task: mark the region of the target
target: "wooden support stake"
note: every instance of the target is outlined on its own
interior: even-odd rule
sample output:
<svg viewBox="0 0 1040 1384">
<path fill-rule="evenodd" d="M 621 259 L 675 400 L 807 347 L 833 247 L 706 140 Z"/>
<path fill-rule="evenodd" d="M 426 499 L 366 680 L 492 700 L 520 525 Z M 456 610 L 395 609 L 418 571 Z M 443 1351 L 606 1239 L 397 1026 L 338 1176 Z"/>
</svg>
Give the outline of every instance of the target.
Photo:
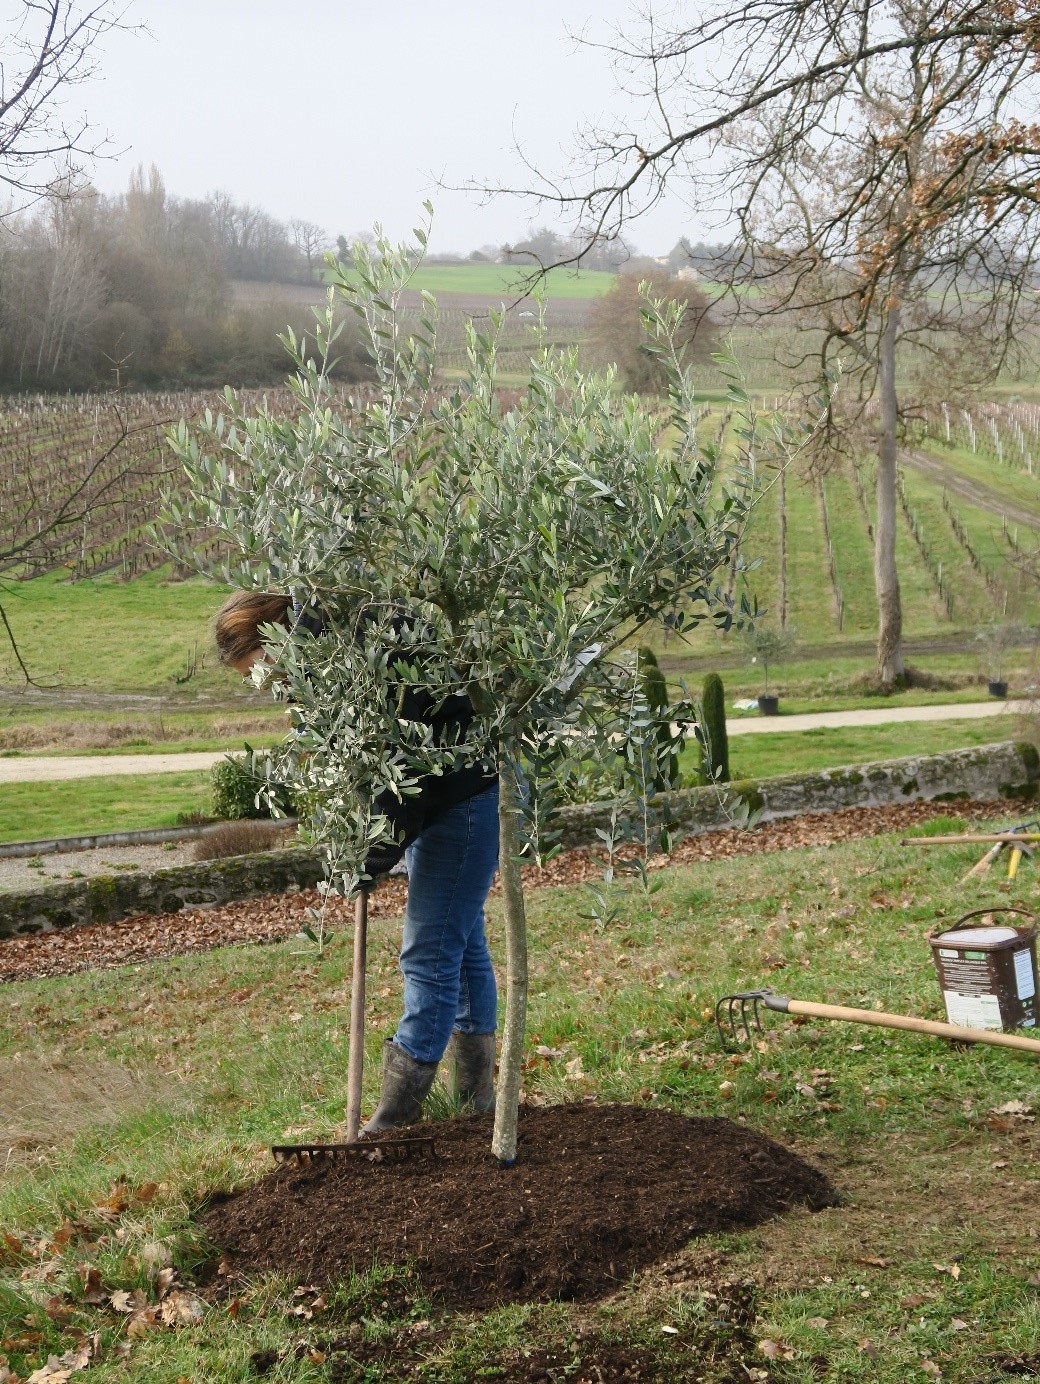
<svg viewBox="0 0 1040 1384">
<path fill-rule="evenodd" d="M 362 890 L 355 900 L 355 921 L 350 1013 L 346 1118 L 346 1138 L 349 1144 L 359 1138 L 361 1108 L 365 1031 L 365 1003 L 368 907 L 368 894 Z"/>
</svg>

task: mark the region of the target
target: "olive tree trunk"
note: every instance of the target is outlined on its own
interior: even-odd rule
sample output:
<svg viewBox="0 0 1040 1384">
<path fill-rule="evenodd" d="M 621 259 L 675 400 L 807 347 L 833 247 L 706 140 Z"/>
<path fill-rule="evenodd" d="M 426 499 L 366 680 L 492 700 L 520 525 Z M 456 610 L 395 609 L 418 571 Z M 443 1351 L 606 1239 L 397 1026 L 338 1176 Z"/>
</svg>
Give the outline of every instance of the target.
<svg viewBox="0 0 1040 1384">
<path fill-rule="evenodd" d="M 500 1056 L 492 1150 L 500 1161 L 510 1165 L 516 1158 L 518 1112 L 526 1021 L 528 978 L 526 922 L 520 860 L 522 846 L 521 817 L 522 802 L 517 756 L 504 746 L 501 752 L 499 777 L 500 793 L 499 815 L 500 837 L 499 871 L 503 894 L 506 944 L 506 993 L 505 1016 Z"/>
<path fill-rule="evenodd" d="M 880 431 L 877 468 L 874 570 L 879 619 L 877 659 L 879 678 L 884 685 L 895 684 L 904 674 L 901 600 L 895 553 L 897 505 L 896 487 L 898 410 L 895 371 L 900 308 L 892 305 L 888 312 L 881 340 L 879 365 Z"/>
</svg>

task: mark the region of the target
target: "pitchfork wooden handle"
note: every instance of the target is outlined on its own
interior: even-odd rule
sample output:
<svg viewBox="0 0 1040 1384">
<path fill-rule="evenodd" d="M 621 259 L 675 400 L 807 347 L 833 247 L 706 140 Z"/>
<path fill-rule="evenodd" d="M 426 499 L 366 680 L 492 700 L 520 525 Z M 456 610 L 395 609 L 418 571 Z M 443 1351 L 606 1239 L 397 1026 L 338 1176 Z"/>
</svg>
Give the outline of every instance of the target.
<svg viewBox="0 0 1040 1384">
<path fill-rule="evenodd" d="M 346 1118 L 346 1137 L 348 1142 L 354 1142 L 359 1138 L 364 1053 L 365 1021 L 368 894 L 364 890 L 357 895 L 355 903 L 355 921 L 351 991 Z"/>
<path fill-rule="evenodd" d="M 979 1043 L 1012 1048 L 1040 1055 L 1040 1041 L 1000 1031 L 964 1027 L 941 1022 L 882 1012 L 791 999 L 782 1005 L 775 1003 L 779 996 L 770 996 L 766 1002 L 768 1007 L 797 1015 L 842 1020 L 929 1034 L 964 1042 Z"/>
</svg>

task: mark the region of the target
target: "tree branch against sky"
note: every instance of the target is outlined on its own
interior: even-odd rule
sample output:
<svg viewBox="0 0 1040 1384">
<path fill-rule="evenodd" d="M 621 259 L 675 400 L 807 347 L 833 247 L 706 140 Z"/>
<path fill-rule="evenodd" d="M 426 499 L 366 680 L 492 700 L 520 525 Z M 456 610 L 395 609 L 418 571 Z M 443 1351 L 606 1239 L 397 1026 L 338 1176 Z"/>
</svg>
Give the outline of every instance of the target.
<svg viewBox="0 0 1040 1384">
<path fill-rule="evenodd" d="M 125 27 L 126 7 L 114 0 L 83 4 L 78 0 L 22 0 L 5 26 L 0 59 L 0 179 L 17 207 L 42 196 L 60 177 L 71 181 L 81 162 L 99 156 L 109 139 L 95 129 L 86 114 L 72 114 L 67 107 L 70 89 L 88 81 L 97 72 L 100 42 L 108 32 Z"/>
<path fill-rule="evenodd" d="M 642 124 L 586 131 L 568 185 L 529 190 L 569 211 L 589 237 L 618 234 L 673 189 L 729 222 L 743 256 L 734 277 L 755 280 L 755 294 L 737 298 L 741 312 L 782 312 L 804 330 L 796 371 L 826 375 L 839 352 L 865 400 L 873 395 L 878 417 L 875 572 L 879 609 L 878 671 L 887 684 L 903 675 L 901 604 L 895 562 L 895 488 L 900 388 L 905 387 L 904 352 L 911 344 L 938 361 L 949 381 L 952 364 L 977 383 L 994 376 L 1020 350 L 1022 325 L 1035 313 L 1031 267 L 1040 237 L 1040 126 L 1030 120 L 1040 98 L 1040 13 L 1033 1 L 986 4 L 939 0 L 852 0 L 806 5 L 800 0 L 754 0 L 717 7 L 690 26 L 664 30 L 648 15 L 640 43 L 618 42 L 612 50 L 626 90 L 643 92 Z"/>
</svg>

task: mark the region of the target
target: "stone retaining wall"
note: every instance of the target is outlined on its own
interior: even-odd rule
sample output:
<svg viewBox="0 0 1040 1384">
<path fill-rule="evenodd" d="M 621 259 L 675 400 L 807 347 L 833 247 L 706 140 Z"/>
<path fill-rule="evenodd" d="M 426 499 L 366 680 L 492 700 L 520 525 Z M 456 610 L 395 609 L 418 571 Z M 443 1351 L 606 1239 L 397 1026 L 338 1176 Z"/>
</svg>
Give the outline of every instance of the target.
<svg viewBox="0 0 1040 1384">
<path fill-rule="evenodd" d="M 917 756 L 758 781 L 746 780 L 715 788 L 696 788 L 660 796 L 658 814 L 688 833 L 726 828 L 745 810 L 766 820 L 859 806 L 868 807 L 916 800 L 1034 798 L 1040 786 L 1040 755 L 1031 744 L 1003 742 L 928 756 Z M 597 841 L 597 830 L 609 827 L 610 804 L 598 803 L 567 809 L 561 840 L 566 847 L 589 846 Z"/>
<path fill-rule="evenodd" d="M 1034 798 L 1040 786 L 1040 757 L 1033 745 L 1006 743 L 755 782 L 750 781 L 661 795 L 656 802 L 659 814 L 687 833 L 724 829 L 747 810 L 765 820 L 809 813 L 916 800 Z M 144 875 L 99 876 L 24 892 L 0 894 L 0 938 L 78 924 L 112 921 L 135 914 L 163 912 L 315 886 L 323 873 L 317 855 L 299 847 L 173 868 Z M 563 811 L 561 843 L 570 848 L 595 844 L 598 830 L 609 825 L 610 804 L 596 803 Z"/>
</svg>

